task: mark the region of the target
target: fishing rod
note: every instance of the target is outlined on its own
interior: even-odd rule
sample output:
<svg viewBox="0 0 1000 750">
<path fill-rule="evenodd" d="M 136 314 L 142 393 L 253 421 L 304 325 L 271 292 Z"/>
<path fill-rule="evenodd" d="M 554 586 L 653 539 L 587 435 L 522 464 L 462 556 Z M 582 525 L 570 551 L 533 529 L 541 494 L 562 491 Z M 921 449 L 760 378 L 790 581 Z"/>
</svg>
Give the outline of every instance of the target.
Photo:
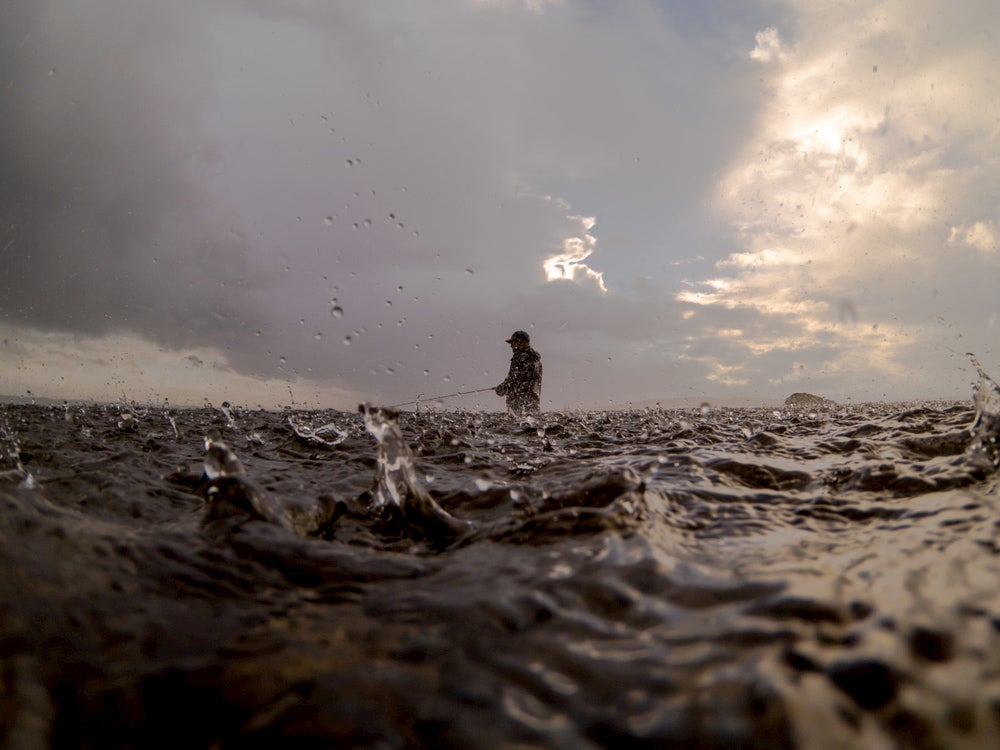
<svg viewBox="0 0 1000 750">
<path fill-rule="evenodd" d="M 454 397 L 486 392 L 495 390 L 496 386 L 476 390 L 466 391 L 462 391 L 450 394 L 427 398 L 422 398 L 422 394 L 418 396 L 416 400 L 405 402 L 387 407 L 393 409 L 403 406 L 412 405 L 417 405 L 422 402 L 429 401 L 436 401 Z"/>
</svg>

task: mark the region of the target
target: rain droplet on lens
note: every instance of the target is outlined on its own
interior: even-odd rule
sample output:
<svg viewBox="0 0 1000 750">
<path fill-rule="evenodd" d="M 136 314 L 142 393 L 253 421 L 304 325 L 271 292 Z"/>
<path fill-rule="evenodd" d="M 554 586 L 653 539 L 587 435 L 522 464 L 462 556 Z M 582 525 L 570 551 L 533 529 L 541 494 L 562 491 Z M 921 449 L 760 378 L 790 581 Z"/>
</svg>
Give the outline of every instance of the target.
<svg viewBox="0 0 1000 750">
<path fill-rule="evenodd" d="M 353 159 L 347 159 L 346 162 L 346 166 L 350 167 L 354 166 L 354 162 L 355 163 Z"/>
<path fill-rule="evenodd" d="M 466 274 L 472 276 L 470 275 L 474 275 L 474 270 L 470 269 L 471 268 L 466 268 L 465 271 Z"/>
<path fill-rule="evenodd" d="M 325 224 L 327 225 L 331 225 L 335 222 L 332 215 L 327 215 L 324 219 Z"/>
<path fill-rule="evenodd" d="M 341 319 L 344 315 L 344 311 L 335 300 L 331 304 L 331 314 L 334 318 Z"/>
<path fill-rule="evenodd" d="M 346 346 L 350 346 L 352 341 L 352 339 L 350 335 L 346 335 L 343 340 L 343 344 Z"/>
<path fill-rule="evenodd" d="M 321 340 L 323 336 L 322 332 L 317 332 L 314 336 L 315 339 L 317 340 Z"/>
<path fill-rule="evenodd" d="M 386 299 L 385 304 L 387 307 L 391 307 L 392 306 L 392 302 L 391 300 L 387 300 Z"/>
<path fill-rule="evenodd" d="M 364 227 L 368 228 L 372 226 L 372 222 L 370 218 L 365 218 L 363 222 Z"/>
</svg>

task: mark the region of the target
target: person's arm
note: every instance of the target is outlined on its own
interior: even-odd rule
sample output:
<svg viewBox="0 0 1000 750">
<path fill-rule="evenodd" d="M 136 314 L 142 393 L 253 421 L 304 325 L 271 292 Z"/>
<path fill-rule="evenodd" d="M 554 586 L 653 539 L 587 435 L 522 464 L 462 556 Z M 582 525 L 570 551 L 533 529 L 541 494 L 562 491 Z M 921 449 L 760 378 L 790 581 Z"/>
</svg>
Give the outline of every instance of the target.
<svg viewBox="0 0 1000 750">
<path fill-rule="evenodd" d="M 495 393 L 499 396 L 505 396 L 509 392 L 511 385 L 514 381 L 513 380 L 515 372 L 514 361 L 512 360 L 508 374 L 504 381 L 495 388 Z"/>
</svg>

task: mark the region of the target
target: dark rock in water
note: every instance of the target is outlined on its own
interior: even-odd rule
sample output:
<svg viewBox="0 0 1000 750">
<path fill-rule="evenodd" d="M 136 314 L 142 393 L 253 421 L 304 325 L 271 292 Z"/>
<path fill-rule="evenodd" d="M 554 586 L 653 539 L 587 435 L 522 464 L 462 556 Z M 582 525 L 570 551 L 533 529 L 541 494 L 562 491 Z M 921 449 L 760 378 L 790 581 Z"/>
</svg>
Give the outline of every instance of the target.
<svg viewBox="0 0 1000 750">
<path fill-rule="evenodd" d="M 829 409 L 836 408 L 837 404 L 830 400 L 820 396 L 804 392 L 796 392 L 791 395 L 785 400 L 784 404 L 789 407 L 797 408 L 820 409 Z"/>
</svg>

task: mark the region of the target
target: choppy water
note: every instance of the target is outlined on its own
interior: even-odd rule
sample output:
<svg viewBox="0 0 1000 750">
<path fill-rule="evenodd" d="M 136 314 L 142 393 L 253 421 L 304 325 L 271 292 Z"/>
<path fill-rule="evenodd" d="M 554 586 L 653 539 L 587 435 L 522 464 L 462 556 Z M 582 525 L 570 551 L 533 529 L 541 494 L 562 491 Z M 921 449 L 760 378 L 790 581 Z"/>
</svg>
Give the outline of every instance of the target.
<svg viewBox="0 0 1000 750">
<path fill-rule="evenodd" d="M 967 403 L 858 405 L 821 411 L 746 409 L 545 414 L 533 421 L 480 413 L 293 412 L 119 406 L 0 406 L 0 731 L 4 747 L 592 747 L 646 745 L 659 747 L 978 748 L 1000 745 L 1000 521 L 996 467 L 1000 392 L 984 374 Z"/>
</svg>

